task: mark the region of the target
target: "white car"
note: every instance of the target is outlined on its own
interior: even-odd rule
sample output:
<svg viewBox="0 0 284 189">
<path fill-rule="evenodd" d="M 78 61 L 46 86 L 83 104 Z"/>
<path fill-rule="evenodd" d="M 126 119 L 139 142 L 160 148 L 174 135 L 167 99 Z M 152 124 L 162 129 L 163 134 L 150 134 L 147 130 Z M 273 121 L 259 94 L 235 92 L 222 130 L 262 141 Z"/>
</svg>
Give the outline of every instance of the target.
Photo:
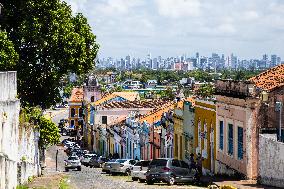
<svg viewBox="0 0 284 189">
<path fill-rule="evenodd" d="M 131 170 L 131 176 L 133 181 L 137 181 L 139 179 L 140 182 L 145 182 L 146 180 L 146 175 L 145 175 L 148 169 L 148 167 L 150 163 L 150 161 L 148 160 L 142 160 L 133 165 L 132 169 Z"/>
<path fill-rule="evenodd" d="M 85 154 L 81 160 L 82 165 L 89 166 L 89 163 L 92 157 L 96 157 L 98 155 L 94 154 Z"/>
<path fill-rule="evenodd" d="M 132 166 L 136 163 L 136 160 L 132 159 L 118 159 L 118 160 L 110 165 L 111 169 L 110 167 L 110 172 L 112 175 L 119 174 L 123 174 L 130 175 Z"/>
<path fill-rule="evenodd" d="M 68 172 L 70 168 L 71 169 L 78 169 L 76 170 L 81 171 L 81 164 L 80 160 L 78 156 L 71 156 L 66 160 L 65 161 L 65 171 Z"/>
</svg>

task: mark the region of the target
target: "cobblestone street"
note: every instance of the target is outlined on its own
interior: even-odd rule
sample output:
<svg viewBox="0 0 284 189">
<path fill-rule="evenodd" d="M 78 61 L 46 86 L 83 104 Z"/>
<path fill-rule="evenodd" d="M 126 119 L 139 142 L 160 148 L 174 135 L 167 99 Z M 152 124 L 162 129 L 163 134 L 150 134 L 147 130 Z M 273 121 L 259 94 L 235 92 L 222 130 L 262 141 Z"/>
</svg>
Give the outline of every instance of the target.
<svg viewBox="0 0 284 189">
<path fill-rule="evenodd" d="M 201 187 L 186 185 L 182 185 L 168 186 L 164 184 L 147 185 L 146 183 L 140 183 L 137 181 L 132 182 L 131 177 L 123 176 L 111 176 L 107 174 L 101 174 L 101 169 L 99 168 L 94 168 L 82 167 L 82 171 L 71 171 L 68 173 L 71 185 L 75 187 L 79 189 L 79 188 L 90 189 L 127 189 L 140 188 L 138 189 L 151 188 L 153 189 L 156 188 L 201 188 Z"/>
</svg>

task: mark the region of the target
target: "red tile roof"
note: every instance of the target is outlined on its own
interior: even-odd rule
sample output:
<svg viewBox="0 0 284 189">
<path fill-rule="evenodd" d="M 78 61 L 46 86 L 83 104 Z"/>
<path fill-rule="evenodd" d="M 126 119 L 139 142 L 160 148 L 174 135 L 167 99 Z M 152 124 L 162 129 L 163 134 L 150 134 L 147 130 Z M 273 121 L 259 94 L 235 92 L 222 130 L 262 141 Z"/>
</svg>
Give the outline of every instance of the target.
<svg viewBox="0 0 284 189">
<path fill-rule="evenodd" d="M 72 91 L 71 96 L 69 101 L 72 102 L 82 102 L 83 98 L 83 88 L 73 88 Z"/>
<path fill-rule="evenodd" d="M 279 87 L 284 86 L 284 64 L 271 68 L 264 72 L 256 76 L 249 79 L 251 81 L 258 87 L 268 91 L 271 91 Z"/>
</svg>

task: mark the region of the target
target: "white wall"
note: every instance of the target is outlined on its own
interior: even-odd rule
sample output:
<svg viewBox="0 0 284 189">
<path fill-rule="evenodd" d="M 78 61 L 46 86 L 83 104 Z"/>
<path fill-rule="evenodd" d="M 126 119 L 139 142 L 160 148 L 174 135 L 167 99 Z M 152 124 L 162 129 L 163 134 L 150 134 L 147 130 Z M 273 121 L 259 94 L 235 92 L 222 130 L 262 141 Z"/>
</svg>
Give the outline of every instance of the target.
<svg viewBox="0 0 284 189">
<path fill-rule="evenodd" d="M 268 136 L 270 135 L 260 134 L 259 139 L 259 173 L 260 183 L 267 185 L 274 186 L 282 188 L 284 188 L 284 143 L 277 142 L 274 137 Z"/>
<path fill-rule="evenodd" d="M 17 182 L 17 173 L 18 151 L 18 133 L 19 117 L 20 103 L 18 99 L 16 99 L 17 90 L 16 89 L 17 84 L 16 81 L 16 72 L 0 72 L 0 89 L 1 87 L 0 94 L 0 188 L 16 188 Z"/>
</svg>

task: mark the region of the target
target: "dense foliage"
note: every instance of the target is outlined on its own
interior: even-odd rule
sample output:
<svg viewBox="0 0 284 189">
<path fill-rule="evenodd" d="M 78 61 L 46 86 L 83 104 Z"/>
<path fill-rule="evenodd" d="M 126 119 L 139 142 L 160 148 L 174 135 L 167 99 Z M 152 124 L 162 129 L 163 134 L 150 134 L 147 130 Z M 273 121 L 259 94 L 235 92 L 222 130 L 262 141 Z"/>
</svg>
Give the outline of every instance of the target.
<svg viewBox="0 0 284 189">
<path fill-rule="evenodd" d="M 3 18 L 1 21 L 1 29 L 6 31 L 9 39 L 13 42 L 16 51 L 19 55 L 19 60 L 13 68 L 18 72 L 18 88 L 19 94 L 22 104 L 28 103 L 32 106 L 40 105 L 43 108 L 48 108 L 59 99 L 59 82 L 62 77 L 71 72 L 75 73 L 79 75 L 87 72 L 93 68 L 98 49 L 98 45 L 96 42 L 96 37 L 92 32 L 86 18 L 81 14 L 73 15 L 70 7 L 66 3 L 59 0 L 3 0 L 2 3 L 4 8 L 2 14 Z"/>
<path fill-rule="evenodd" d="M 13 42 L 9 40 L 7 36 L 6 32 L 1 32 L 0 30 L 0 71 L 5 71 L 10 70 L 15 66 L 18 61 L 19 56 L 18 55 L 14 48 Z"/>
<path fill-rule="evenodd" d="M 59 143 L 60 141 L 60 137 L 59 130 L 56 124 L 49 119 L 45 118 L 46 117 L 41 116 L 39 120 L 40 137 L 39 141 L 39 145 L 43 147 L 45 147 L 49 145 L 53 145 Z"/>
<path fill-rule="evenodd" d="M 60 137 L 59 130 L 56 124 L 51 121 L 51 120 L 44 117 L 42 113 L 42 109 L 39 107 L 33 107 L 25 106 L 27 107 L 22 107 L 20 113 L 20 125 L 24 125 L 27 123 L 31 126 L 39 129 L 40 134 L 39 143 L 40 147 L 46 147 L 49 145 L 57 144 L 59 141 Z"/>
</svg>

